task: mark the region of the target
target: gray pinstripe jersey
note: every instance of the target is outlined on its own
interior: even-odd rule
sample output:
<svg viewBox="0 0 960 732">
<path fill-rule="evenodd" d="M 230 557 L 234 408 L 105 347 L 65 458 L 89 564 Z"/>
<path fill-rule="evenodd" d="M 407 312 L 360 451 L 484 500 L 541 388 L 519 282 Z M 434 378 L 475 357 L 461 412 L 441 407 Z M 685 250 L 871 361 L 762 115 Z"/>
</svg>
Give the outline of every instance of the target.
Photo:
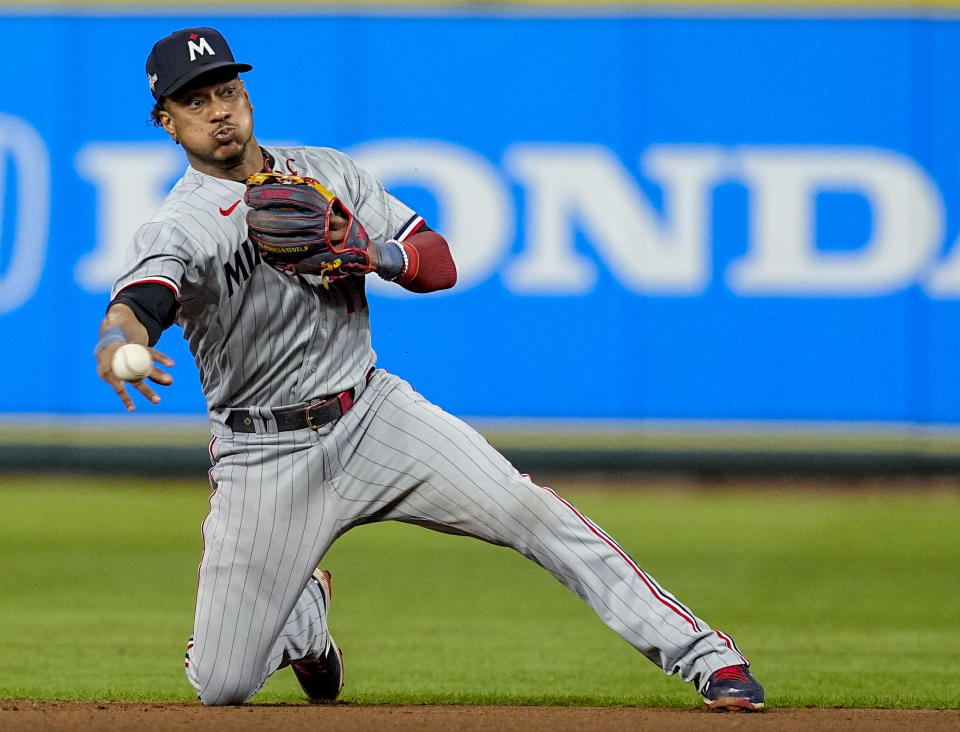
<svg viewBox="0 0 960 732">
<path fill-rule="evenodd" d="M 474 429 L 427 401 L 397 376 L 380 369 L 363 379 L 374 360 L 362 277 L 345 277 L 325 290 L 317 278 L 290 278 L 260 263 L 247 237 L 242 183 L 221 180 L 188 169 L 155 218 L 136 233 L 136 264 L 117 281 L 114 292 L 136 282 L 161 282 L 179 294 L 179 320 L 197 362 L 212 421 L 210 512 L 203 525 L 204 551 L 200 566 L 194 630 L 185 659 L 186 672 L 204 704 L 242 703 L 260 688 L 270 674 L 292 661 L 320 659 L 331 650 L 326 599 L 309 578 L 337 536 L 354 526 L 373 521 L 399 520 L 511 547 L 543 567 L 591 606 L 605 623 L 667 673 L 677 673 L 703 690 L 714 670 L 746 662 L 729 636 L 710 628 L 642 571 L 623 549 L 568 502 L 524 477 Z M 315 148 L 270 149 L 278 167 L 317 178 L 352 209 L 376 243 L 390 237 L 403 239 L 421 220 L 339 152 Z M 276 420 L 256 420 L 256 433 L 234 432 L 222 423 L 225 408 L 266 408 L 302 403 L 358 385 L 357 402 L 339 419 L 315 429 L 276 430 Z"/>
<path fill-rule="evenodd" d="M 174 290 L 180 306 L 177 319 L 194 355 L 211 418 L 218 421 L 226 408 L 301 404 L 319 396 L 341 392 L 360 382 L 376 358 L 372 348 L 363 277 L 345 277 L 324 290 L 317 276 L 289 277 L 260 262 L 256 249 L 247 238 L 243 183 L 214 178 L 189 167 L 152 220 L 142 226 L 134 235 L 135 262 L 114 284 L 113 295 L 132 284 L 156 281 Z M 344 154 L 328 148 L 298 147 L 294 148 L 265 148 L 273 157 L 278 170 L 316 178 L 352 210 L 374 243 L 393 238 L 402 240 L 422 221 L 412 210 L 384 190 L 383 186 Z"/>
</svg>

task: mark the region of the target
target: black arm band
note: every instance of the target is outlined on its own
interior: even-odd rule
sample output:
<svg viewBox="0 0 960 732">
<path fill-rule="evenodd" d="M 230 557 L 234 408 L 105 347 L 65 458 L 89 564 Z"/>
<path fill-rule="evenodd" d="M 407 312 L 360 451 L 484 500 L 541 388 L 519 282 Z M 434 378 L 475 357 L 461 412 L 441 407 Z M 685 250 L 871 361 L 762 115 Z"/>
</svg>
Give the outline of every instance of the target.
<svg viewBox="0 0 960 732">
<path fill-rule="evenodd" d="M 155 283 L 144 283 L 132 285 L 124 289 L 111 301 L 110 305 L 121 303 L 128 305 L 148 332 L 149 345 L 153 347 L 157 343 L 163 330 L 171 326 L 175 322 L 178 305 L 176 297 L 171 289 L 167 286 Z"/>
</svg>

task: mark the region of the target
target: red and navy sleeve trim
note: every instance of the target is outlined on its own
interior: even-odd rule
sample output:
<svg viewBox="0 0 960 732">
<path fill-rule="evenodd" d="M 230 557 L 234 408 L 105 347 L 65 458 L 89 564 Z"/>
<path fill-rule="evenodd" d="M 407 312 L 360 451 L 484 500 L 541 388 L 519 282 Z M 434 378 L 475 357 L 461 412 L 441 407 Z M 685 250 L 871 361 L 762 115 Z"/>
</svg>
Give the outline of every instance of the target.
<svg viewBox="0 0 960 732">
<path fill-rule="evenodd" d="M 428 228 L 426 225 L 424 220 L 421 216 L 414 214 L 400 229 L 397 234 L 393 237 L 395 240 L 401 242 L 411 235 L 417 232 Z"/>
<path fill-rule="evenodd" d="M 169 278 L 159 275 L 156 275 L 135 280 L 126 284 L 118 291 L 118 295 L 126 289 L 136 285 L 147 284 L 157 284 L 165 286 L 171 290 L 176 298 L 180 296 L 179 288 L 176 282 Z"/>
</svg>

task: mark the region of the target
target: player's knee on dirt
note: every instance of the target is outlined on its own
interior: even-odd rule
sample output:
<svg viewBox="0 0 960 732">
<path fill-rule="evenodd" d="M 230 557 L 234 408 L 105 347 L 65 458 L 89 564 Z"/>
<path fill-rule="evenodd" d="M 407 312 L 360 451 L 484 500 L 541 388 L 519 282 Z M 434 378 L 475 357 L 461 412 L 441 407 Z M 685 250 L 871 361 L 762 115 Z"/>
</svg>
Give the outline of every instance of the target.
<svg viewBox="0 0 960 732">
<path fill-rule="evenodd" d="M 257 685 L 252 683 L 245 683 L 235 675 L 227 671 L 224 678 L 224 674 L 213 674 L 207 679 L 198 679 L 201 684 L 198 689 L 198 696 L 202 704 L 206 706 L 216 706 L 239 705 L 245 703 L 258 689 Z"/>
<path fill-rule="evenodd" d="M 200 692 L 199 699 L 204 706 L 220 706 L 241 705 L 252 695 L 252 691 L 248 693 L 235 690 L 232 693 L 227 690 L 221 690 L 217 693 L 208 693 Z"/>
<path fill-rule="evenodd" d="M 252 673 L 240 674 L 237 669 L 226 668 L 220 669 L 214 665 L 198 663 L 191 640 L 191 644 L 187 652 L 186 667 L 186 674 L 192 686 L 197 690 L 200 701 L 206 706 L 241 705 L 258 690 L 258 685 L 251 679 Z"/>
</svg>

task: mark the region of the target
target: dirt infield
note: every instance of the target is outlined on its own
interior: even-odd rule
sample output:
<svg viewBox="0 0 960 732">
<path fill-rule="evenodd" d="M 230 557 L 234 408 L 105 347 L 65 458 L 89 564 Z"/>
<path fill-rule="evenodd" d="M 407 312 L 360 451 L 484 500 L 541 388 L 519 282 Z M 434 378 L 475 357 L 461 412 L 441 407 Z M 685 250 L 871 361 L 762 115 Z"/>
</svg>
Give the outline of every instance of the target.
<svg viewBox="0 0 960 732">
<path fill-rule="evenodd" d="M 574 732 L 599 730 L 718 731 L 751 729 L 784 731 L 853 730 L 922 730 L 933 732 L 960 729 L 960 710 L 771 709 L 761 714 L 716 714 L 698 708 L 678 709 L 457 706 L 371 706 L 339 704 L 328 707 L 297 705 L 253 705 L 225 708 L 204 708 L 197 703 L 47 702 L 0 701 L 0 729 L 31 732 L 53 730 L 106 730 L 221 732 L 273 729 L 322 729 L 326 732 L 346 730 L 480 730 Z"/>
</svg>

